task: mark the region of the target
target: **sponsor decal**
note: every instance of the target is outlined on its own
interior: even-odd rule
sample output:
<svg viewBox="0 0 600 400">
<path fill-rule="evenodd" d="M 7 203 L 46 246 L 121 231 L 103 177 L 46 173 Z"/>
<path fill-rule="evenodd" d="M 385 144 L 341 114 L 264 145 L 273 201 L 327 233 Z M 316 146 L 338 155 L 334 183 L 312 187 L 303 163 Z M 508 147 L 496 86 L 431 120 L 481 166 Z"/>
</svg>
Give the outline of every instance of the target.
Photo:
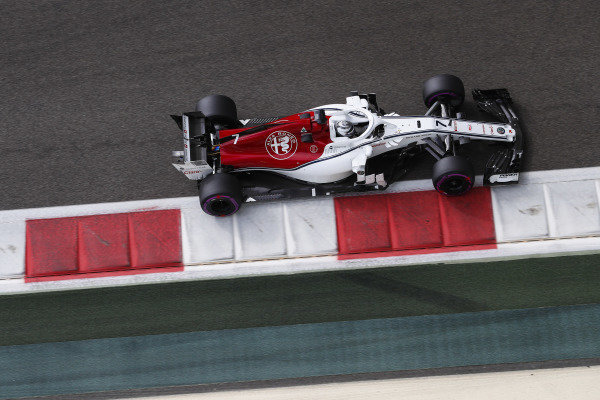
<svg viewBox="0 0 600 400">
<path fill-rule="evenodd" d="M 344 151 L 348 150 L 348 147 L 344 146 L 345 147 L 333 147 L 329 145 L 327 145 L 324 149 L 324 155 L 328 156 L 330 155 L 334 155 L 339 153 L 343 153 Z"/>
<path fill-rule="evenodd" d="M 316 153 L 318 151 L 318 147 L 316 145 L 312 145 L 310 146 L 310 150 L 312 153 Z"/>
<path fill-rule="evenodd" d="M 505 129 L 501 127 L 499 127 L 498 126 L 497 131 L 499 134 L 503 134 L 505 133 Z"/>
<path fill-rule="evenodd" d="M 508 173 L 504 174 L 500 174 L 492 175 L 488 180 L 492 183 L 503 183 L 515 181 L 518 181 L 519 177 L 519 173 Z"/>
<path fill-rule="evenodd" d="M 286 131 L 277 131 L 270 134 L 265 141 L 265 147 L 269 155 L 274 159 L 283 160 L 289 158 L 294 155 L 298 147 L 298 140 L 294 135 Z"/>
</svg>

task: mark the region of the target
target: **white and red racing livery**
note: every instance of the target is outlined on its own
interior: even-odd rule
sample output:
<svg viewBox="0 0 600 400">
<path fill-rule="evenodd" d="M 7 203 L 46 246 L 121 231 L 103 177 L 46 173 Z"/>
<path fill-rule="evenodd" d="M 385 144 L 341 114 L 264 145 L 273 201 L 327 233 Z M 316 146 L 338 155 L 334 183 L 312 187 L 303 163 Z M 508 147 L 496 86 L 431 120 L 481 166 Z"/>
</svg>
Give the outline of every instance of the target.
<svg viewBox="0 0 600 400">
<path fill-rule="evenodd" d="M 438 75 L 425 82 L 423 94 L 428 110 L 423 116 L 401 116 L 395 113 L 385 113 L 378 105 L 374 94 L 351 93 L 344 104 L 329 104 L 281 118 L 258 118 L 239 121 L 235 103 L 225 95 L 211 95 L 198 101 L 196 111 L 173 117 L 183 131 L 184 151 L 173 153 L 177 158 L 174 166 L 190 179 L 197 180 L 203 210 L 210 214 L 222 216 L 232 214 L 246 201 L 270 200 L 300 196 L 326 195 L 350 191 L 383 190 L 391 183 L 400 179 L 406 168 L 407 160 L 425 150 L 437 160 L 433 172 L 433 183 L 436 190 L 447 195 L 461 195 L 472 188 L 475 172 L 468 158 L 461 154 L 460 146 L 474 140 L 492 141 L 505 145 L 493 154 L 486 166 L 485 184 L 517 183 L 522 151 L 522 139 L 510 96 L 505 89 L 473 90 L 473 96 L 480 109 L 493 115 L 498 122 L 467 121 L 458 110 L 464 99 L 464 87 L 459 78 L 451 75 Z"/>
</svg>

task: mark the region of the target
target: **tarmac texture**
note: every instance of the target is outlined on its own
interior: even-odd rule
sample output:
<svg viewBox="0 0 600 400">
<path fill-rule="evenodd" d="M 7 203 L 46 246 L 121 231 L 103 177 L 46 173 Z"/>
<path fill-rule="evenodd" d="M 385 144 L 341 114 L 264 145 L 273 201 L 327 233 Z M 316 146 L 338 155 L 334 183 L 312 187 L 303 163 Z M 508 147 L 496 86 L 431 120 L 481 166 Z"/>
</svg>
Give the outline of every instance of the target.
<svg viewBox="0 0 600 400">
<path fill-rule="evenodd" d="M 182 149 L 179 132 L 168 114 L 192 110 L 197 99 L 212 93 L 226 94 L 237 100 L 240 117 L 267 116 L 295 113 L 316 105 L 343 101 L 350 90 L 378 93 L 380 106 L 404 115 L 422 114 L 421 82 L 436 73 L 453 73 L 463 78 L 467 89 L 509 87 L 528 134 L 524 170 L 534 170 L 597 166 L 600 141 L 598 131 L 600 41 L 599 2 L 591 0 L 566 2 L 510 1 L 452 1 L 448 2 L 388 1 L 371 2 L 327 0 L 312 3 L 193 1 L 129 1 L 107 0 L 92 2 L 45 0 L 30 2 L 7 0 L 0 3 L 0 81 L 3 91 L 0 101 L 0 172 L 3 176 L 0 194 L 0 209 L 9 209 L 195 195 L 195 186 L 170 166 L 170 151 Z M 432 161 L 423 156 L 407 178 L 429 178 Z M 473 155 L 479 170 L 487 156 L 475 149 Z M 477 117 L 471 101 L 465 105 L 466 116 Z"/>
</svg>

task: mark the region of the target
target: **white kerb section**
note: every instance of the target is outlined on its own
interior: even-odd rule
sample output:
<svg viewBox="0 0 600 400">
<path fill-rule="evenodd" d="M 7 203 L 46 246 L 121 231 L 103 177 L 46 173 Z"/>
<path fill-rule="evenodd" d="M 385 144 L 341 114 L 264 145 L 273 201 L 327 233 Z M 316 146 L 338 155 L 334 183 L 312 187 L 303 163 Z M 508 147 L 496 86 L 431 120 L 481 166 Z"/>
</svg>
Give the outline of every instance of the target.
<svg viewBox="0 0 600 400">
<path fill-rule="evenodd" d="M 502 243 L 528 240 L 591 237 L 600 236 L 600 167 L 580 169 L 536 172 L 522 174 L 522 182 L 517 185 L 492 188 L 492 196 L 497 242 Z"/>
<path fill-rule="evenodd" d="M 0 217 L 0 279 L 7 278 L 15 278 L 22 277 L 25 272 L 25 219 L 4 221 Z"/>
<path fill-rule="evenodd" d="M 186 265 L 202 264 L 207 262 L 296 257 L 337 253 L 337 241 L 334 206 L 331 198 L 320 198 L 307 201 L 296 201 L 265 203 L 247 203 L 232 218 L 216 218 L 203 213 L 199 207 L 182 209 L 184 236 L 184 261 Z"/>
</svg>

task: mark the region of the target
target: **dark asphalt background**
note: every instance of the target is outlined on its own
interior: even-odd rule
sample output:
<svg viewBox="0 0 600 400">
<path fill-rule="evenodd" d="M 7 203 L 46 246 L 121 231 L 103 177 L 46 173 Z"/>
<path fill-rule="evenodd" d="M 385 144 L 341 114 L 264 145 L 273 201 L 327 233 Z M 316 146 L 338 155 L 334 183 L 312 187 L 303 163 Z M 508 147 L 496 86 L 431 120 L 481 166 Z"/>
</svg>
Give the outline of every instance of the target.
<svg viewBox="0 0 600 400">
<path fill-rule="evenodd" d="M 0 172 L 1 176 L 0 209 L 6 209 L 195 195 L 195 186 L 170 166 L 170 151 L 181 149 L 179 133 L 167 114 L 191 110 L 197 99 L 211 93 L 224 93 L 237 100 L 240 117 L 279 115 L 296 112 L 315 105 L 342 101 L 350 89 L 378 93 L 381 106 L 405 114 L 422 114 L 421 83 L 433 74 L 449 72 L 462 77 L 468 90 L 474 88 L 509 87 L 530 136 L 524 170 L 598 166 L 600 139 L 598 132 L 600 37 L 600 2 L 589 0 L 565 2 L 511 1 L 454 1 L 448 2 L 386 1 L 252 2 L 208 1 L 34 1 L 6 0 L 0 3 Z M 428 178 L 431 161 L 424 159 L 407 178 Z"/>
</svg>

